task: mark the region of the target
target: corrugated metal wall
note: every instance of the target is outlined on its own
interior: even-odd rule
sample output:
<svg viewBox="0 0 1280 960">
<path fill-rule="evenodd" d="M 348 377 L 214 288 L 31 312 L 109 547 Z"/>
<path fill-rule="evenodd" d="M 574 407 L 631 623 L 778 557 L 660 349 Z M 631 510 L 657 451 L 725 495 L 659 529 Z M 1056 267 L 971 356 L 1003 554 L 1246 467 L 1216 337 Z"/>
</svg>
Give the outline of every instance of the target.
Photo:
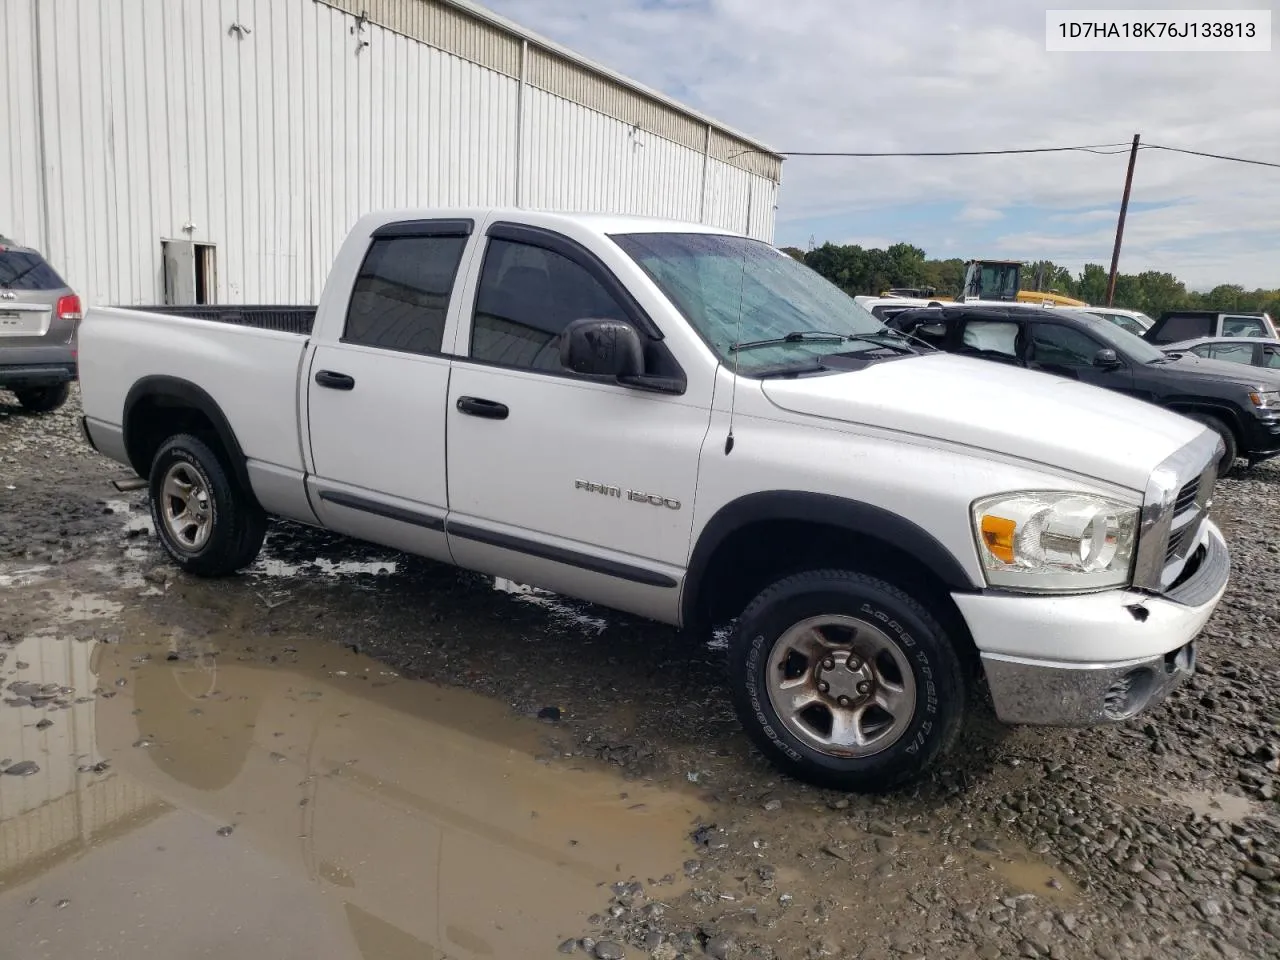
<svg viewBox="0 0 1280 960">
<path fill-rule="evenodd" d="M 36 244 L 44 242 L 41 209 L 43 196 L 41 191 L 39 129 L 37 106 L 34 9 L 30 0 L 0 3 L 0 235 Z"/>
<path fill-rule="evenodd" d="M 599 111 L 630 109 L 617 83 L 601 77 L 598 91 L 584 85 L 582 66 L 545 55 L 539 86 L 528 83 L 520 111 L 521 42 L 429 0 L 363 0 L 357 5 L 398 32 L 316 0 L 8 0 L 0 6 L 0 130 L 19 132 L 0 145 L 0 178 L 13 188 L 0 193 L 0 233 L 40 247 L 89 303 L 147 303 L 162 299 L 161 239 L 187 239 L 216 245 L 218 302 L 315 302 L 346 229 L 363 213 L 375 208 L 417 205 L 500 205 L 660 214 L 711 223 L 772 239 L 778 159 L 743 152 L 743 142 L 718 130 L 687 135 L 685 118 L 656 102 L 633 123 Z M 39 94 L 44 102 L 44 169 L 41 173 Z M 710 140 L 710 151 L 703 199 L 703 153 Z M 404 34 L 437 37 L 436 46 Z M 581 104 L 592 96 L 601 101 L 596 110 Z"/>
</svg>

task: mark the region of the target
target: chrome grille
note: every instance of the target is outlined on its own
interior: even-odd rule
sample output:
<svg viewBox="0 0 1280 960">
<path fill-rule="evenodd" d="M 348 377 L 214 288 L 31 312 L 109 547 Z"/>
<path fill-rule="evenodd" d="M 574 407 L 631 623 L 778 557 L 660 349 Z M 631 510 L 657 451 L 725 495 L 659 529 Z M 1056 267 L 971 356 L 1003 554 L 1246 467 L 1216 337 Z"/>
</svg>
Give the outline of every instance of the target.
<svg viewBox="0 0 1280 960">
<path fill-rule="evenodd" d="M 1198 477 L 1183 486 L 1178 493 L 1175 501 L 1174 510 L 1175 516 L 1182 513 L 1196 503 L 1202 477 Z"/>
<path fill-rule="evenodd" d="M 1137 557 L 1134 572 L 1134 586 L 1163 594 L 1182 571 L 1209 510 L 1213 486 L 1216 479 L 1217 437 L 1206 430 L 1195 441 L 1178 451 L 1152 472 L 1142 510 Z"/>
</svg>

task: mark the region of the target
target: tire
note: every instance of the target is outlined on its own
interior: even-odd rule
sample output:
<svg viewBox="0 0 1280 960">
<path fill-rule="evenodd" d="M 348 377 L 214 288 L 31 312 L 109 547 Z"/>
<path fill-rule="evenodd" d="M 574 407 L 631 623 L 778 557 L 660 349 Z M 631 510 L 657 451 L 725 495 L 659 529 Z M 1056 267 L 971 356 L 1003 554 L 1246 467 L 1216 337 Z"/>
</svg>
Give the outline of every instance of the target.
<svg viewBox="0 0 1280 960">
<path fill-rule="evenodd" d="M 69 383 L 61 383 L 53 386 L 23 389 L 14 391 L 19 403 L 24 410 L 33 413 L 49 413 L 59 408 L 67 401 L 69 394 Z"/>
<path fill-rule="evenodd" d="M 236 483 L 220 458 L 205 441 L 193 435 L 183 434 L 171 437 L 162 444 L 153 459 L 149 479 L 149 496 L 152 520 L 161 544 L 178 567 L 198 577 L 218 577 L 230 575 L 254 562 L 266 534 L 266 516 L 259 505 Z M 178 506 L 190 503 L 191 509 L 179 513 Z M 190 487 L 184 502 L 180 492 Z"/>
<path fill-rule="evenodd" d="M 1222 439 L 1226 449 L 1217 466 L 1217 475 L 1222 478 L 1232 469 L 1238 456 L 1238 444 L 1231 428 L 1222 419 L 1210 414 L 1186 413 L 1189 418 L 1201 423 L 1218 434 Z"/>
<path fill-rule="evenodd" d="M 750 603 L 736 624 L 729 650 L 730 685 L 740 721 L 757 747 L 785 773 L 820 786 L 860 792 L 884 791 L 922 776 L 953 745 L 961 729 L 968 694 L 959 658 L 943 630 L 922 604 L 889 583 L 850 571 L 820 570 L 791 576 L 768 587 Z M 837 737 L 836 712 L 845 718 L 844 734 L 861 708 L 856 726 L 867 743 L 841 748 L 815 743 L 815 737 L 850 741 L 848 736 Z M 806 624 L 819 625 L 821 659 L 809 657 L 805 666 L 797 671 L 804 656 L 796 653 Z M 788 721 L 777 706 L 796 693 L 818 698 L 801 712 L 788 710 Z M 783 691 L 775 678 L 795 685 L 797 675 L 808 679 Z M 872 704 L 882 698 L 896 709 L 892 713 Z M 831 721 L 829 731 L 821 730 L 824 713 Z M 852 710 L 839 707 L 840 696 L 852 705 Z"/>
</svg>

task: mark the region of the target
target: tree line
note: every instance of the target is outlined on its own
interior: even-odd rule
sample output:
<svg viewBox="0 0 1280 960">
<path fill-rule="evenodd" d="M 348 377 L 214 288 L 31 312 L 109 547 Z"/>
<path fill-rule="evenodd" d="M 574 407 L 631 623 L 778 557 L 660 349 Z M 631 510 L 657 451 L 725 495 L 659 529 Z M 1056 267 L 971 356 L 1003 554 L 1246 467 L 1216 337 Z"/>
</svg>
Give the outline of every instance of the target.
<svg viewBox="0 0 1280 960">
<path fill-rule="evenodd" d="M 852 295 L 875 295 L 894 287 L 933 287 L 937 296 L 956 296 L 962 287 L 965 270 L 963 259 L 928 259 L 924 250 L 908 243 L 897 243 L 885 249 L 827 243 L 806 252 L 792 246 L 782 249 Z M 1146 271 L 1136 274 L 1118 274 L 1113 305 L 1142 311 L 1155 318 L 1168 309 L 1206 309 L 1268 312 L 1273 318 L 1280 319 L 1280 288 L 1248 290 L 1237 284 L 1222 284 L 1207 292 L 1189 291 L 1184 283 L 1168 272 Z M 1077 274 L 1048 260 L 1025 264 L 1021 278 L 1022 288 L 1053 291 L 1097 305 L 1105 304 L 1108 269 L 1100 264 L 1088 264 Z"/>
</svg>

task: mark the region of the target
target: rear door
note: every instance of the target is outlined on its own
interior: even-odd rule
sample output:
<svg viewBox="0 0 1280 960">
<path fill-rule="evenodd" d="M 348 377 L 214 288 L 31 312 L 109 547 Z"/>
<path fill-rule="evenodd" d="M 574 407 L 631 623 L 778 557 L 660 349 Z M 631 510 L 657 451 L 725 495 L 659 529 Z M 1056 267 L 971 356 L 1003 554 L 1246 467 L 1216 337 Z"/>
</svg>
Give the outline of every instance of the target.
<svg viewBox="0 0 1280 960">
<path fill-rule="evenodd" d="M 444 560 L 450 559 L 443 527 L 448 504 L 444 435 L 450 364 L 442 349 L 446 328 L 456 321 L 455 282 L 470 240 L 471 220 L 428 220 L 388 224 L 375 232 L 356 278 L 340 341 L 316 346 L 308 373 L 308 422 L 314 474 L 308 481 L 313 507 L 325 525 L 340 532 Z"/>
<path fill-rule="evenodd" d="M 55 308 L 61 298 L 72 293 L 63 280 L 41 255 L 35 251 L 0 247 L 0 347 L 39 346 L 70 342 L 75 331 L 75 319 L 59 319 Z"/>
</svg>

